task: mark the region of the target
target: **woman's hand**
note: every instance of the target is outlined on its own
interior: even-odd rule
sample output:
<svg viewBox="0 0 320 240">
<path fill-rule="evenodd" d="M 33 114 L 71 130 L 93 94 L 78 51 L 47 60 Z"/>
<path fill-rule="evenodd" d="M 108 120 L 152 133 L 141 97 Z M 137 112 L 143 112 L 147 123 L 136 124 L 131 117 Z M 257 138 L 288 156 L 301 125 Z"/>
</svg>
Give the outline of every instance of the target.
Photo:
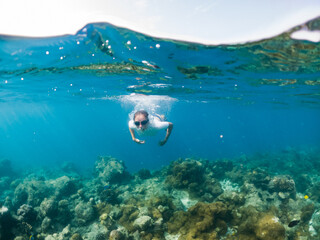
<svg viewBox="0 0 320 240">
<path fill-rule="evenodd" d="M 166 145 L 164 144 L 168 141 L 167 140 L 163 140 L 159 142 L 160 147 L 161 146 Z"/>
<path fill-rule="evenodd" d="M 165 139 L 159 142 L 160 147 L 161 146 L 165 145 L 171 133 L 173 128 L 173 124 L 170 122 L 169 121 L 169 125 L 167 129 Z"/>
<path fill-rule="evenodd" d="M 136 138 L 135 137 L 134 142 L 135 142 L 139 144 L 144 144 L 145 142 L 145 140 L 140 140 Z"/>
</svg>

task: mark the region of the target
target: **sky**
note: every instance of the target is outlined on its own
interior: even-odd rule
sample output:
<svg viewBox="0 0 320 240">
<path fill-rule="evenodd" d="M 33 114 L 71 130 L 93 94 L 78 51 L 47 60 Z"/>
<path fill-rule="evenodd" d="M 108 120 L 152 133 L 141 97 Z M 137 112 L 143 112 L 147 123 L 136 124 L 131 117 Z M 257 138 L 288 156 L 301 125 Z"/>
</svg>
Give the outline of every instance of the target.
<svg viewBox="0 0 320 240">
<path fill-rule="evenodd" d="M 274 36 L 320 15 L 320 0 L 241 0 L 200 0 L 196 1 L 190 0 L 89 0 L 7 0 L 0 0 L 0 34 L 36 37 L 54 36 L 68 34 L 74 34 L 88 23 L 97 22 L 108 22 L 118 26 L 127 28 L 153 36 L 158 37 L 197 42 L 208 44 L 239 43 L 258 40 Z"/>
</svg>

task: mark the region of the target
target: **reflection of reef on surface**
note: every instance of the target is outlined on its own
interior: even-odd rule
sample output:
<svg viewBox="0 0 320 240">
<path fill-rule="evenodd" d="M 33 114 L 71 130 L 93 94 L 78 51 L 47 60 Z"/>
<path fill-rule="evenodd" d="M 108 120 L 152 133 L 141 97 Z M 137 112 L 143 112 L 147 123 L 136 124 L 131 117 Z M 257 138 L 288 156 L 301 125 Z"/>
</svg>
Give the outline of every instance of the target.
<svg viewBox="0 0 320 240">
<path fill-rule="evenodd" d="M 114 64 L 109 63 L 97 64 L 84 65 L 69 67 L 65 67 L 61 68 L 57 67 L 45 68 L 35 68 L 35 67 L 14 72 L 8 71 L 0 71 L 1 74 L 14 74 L 20 75 L 29 73 L 33 74 L 46 73 L 63 73 L 71 70 L 74 71 L 81 71 L 81 73 L 87 72 L 88 73 L 93 73 L 99 76 L 113 75 L 115 74 L 119 75 L 132 74 L 149 74 L 155 72 L 155 68 L 138 63 L 124 62 L 119 63 L 112 63 Z"/>
<path fill-rule="evenodd" d="M 144 169 L 134 174 L 130 174 L 122 161 L 111 157 L 100 157 L 96 162 L 93 175 L 89 177 L 82 176 L 69 164 L 56 171 L 47 171 L 39 170 L 21 175 L 15 174 L 8 160 L 1 161 L 0 166 L 6 167 L 6 171 L 0 171 L 0 239 L 25 240 L 29 239 L 50 240 L 98 240 L 102 239 L 119 240 L 195 240 L 212 239 L 267 240 L 304 239 L 317 240 L 320 233 L 320 215 L 319 211 L 320 201 L 320 183 L 318 175 L 320 168 L 319 152 L 315 150 L 301 151 L 294 149 L 286 149 L 281 152 L 263 154 L 259 153 L 252 156 L 243 155 L 235 159 L 210 161 L 202 159 L 188 158 L 175 160 L 168 166 L 154 172 Z"/>
<path fill-rule="evenodd" d="M 209 76 L 223 76 L 223 74 L 221 70 L 219 68 L 210 66 L 196 66 L 188 67 L 190 68 L 178 66 L 177 68 L 179 72 L 180 72 L 186 76 L 188 78 L 195 80 L 201 77 L 198 76 L 201 75 L 205 74 Z"/>
</svg>

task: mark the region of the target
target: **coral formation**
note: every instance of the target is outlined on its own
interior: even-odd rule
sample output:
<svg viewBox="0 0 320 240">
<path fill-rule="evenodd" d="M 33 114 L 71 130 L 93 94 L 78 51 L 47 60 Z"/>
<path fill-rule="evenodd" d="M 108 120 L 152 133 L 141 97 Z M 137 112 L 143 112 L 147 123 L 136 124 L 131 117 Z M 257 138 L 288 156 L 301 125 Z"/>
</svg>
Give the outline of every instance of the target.
<svg viewBox="0 0 320 240">
<path fill-rule="evenodd" d="M 294 181 L 290 176 L 285 176 L 277 175 L 279 176 L 274 176 L 270 181 L 268 185 L 268 189 L 270 192 L 287 193 L 291 198 L 295 198 L 296 194 L 295 182 Z"/>
<path fill-rule="evenodd" d="M 26 222 L 31 223 L 35 222 L 37 217 L 37 212 L 34 210 L 32 206 L 26 204 L 22 204 L 17 211 L 18 220 L 22 222 Z"/>
<path fill-rule="evenodd" d="M 193 207 L 189 208 L 187 212 L 181 211 L 175 213 L 168 223 L 168 230 L 170 234 L 175 234 L 179 233 L 179 239 L 197 240 L 204 239 L 218 239 L 218 235 L 225 235 L 228 229 L 226 221 L 227 222 L 231 220 L 231 213 L 224 204 L 220 202 L 212 203 L 206 203 L 199 202 Z"/>
<path fill-rule="evenodd" d="M 236 159 L 211 161 L 200 159 L 187 158 L 174 161 L 168 166 L 155 172 L 143 169 L 132 175 L 127 171 L 123 161 L 110 157 L 100 157 L 95 164 L 94 174 L 90 176 L 81 176 L 70 164 L 64 165 L 62 169 L 56 173 L 42 170 L 21 174 L 0 177 L 0 187 L 3 191 L 0 197 L 0 238 L 19 240 L 31 239 L 44 240 L 98 240 L 102 239 L 117 240 L 195 240 L 212 239 L 267 240 L 304 239 L 317 240 L 320 233 L 319 194 L 319 180 L 316 176 L 317 168 L 312 172 L 298 172 L 293 168 L 287 168 L 289 162 L 311 159 L 307 164 L 311 165 L 320 160 L 318 155 L 299 153 L 294 150 L 288 150 L 279 153 L 281 160 L 283 155 L 287 157 L 282 164 L 266 161 L 271 157 L 266 154 L 247 156 L 243 155 Z"/>
<path fill-rule="evenodd" d="M 75 219 L 78 224 L 83 225 L 87 224 L 92 220 L 94 219 L 95 215 L 95 211 L 91 203 L 89 202 L 85 203 L 81 201 L 81 202 L 76 205 L 75 210 Z"/>
<path fill-rule="evenodd" d="M 127 172 L 123 162 L 111 157 L 101 157 L 96 161 L 95 170 L 95 175 L 100 179 L 103 184 L 116 183 L 120 183 L 125 180 L 129 178 L 129 173 Z"/>
<path fill-rule="evenodd" d="M 205 167 L 202 162 L 196 160 L 190 159 L 179 159 L 179 160 L 172 162 L 169 167 L 167 179 L 167 183 L 172 186 L 179 189 L 188 189 L 192 188 L 194 189 L 201 184 L 204 180 L 204 175 Z"/>
<path fill-rule="evenodd" d="M 205 172 L 208 166 L 208 161 L 200 161 L 192 159 L 180 159 L 175 161 L 170 164 L 169 169 L 167 174 L 166 183 L 174 188 L 180 189 L 187 190 L 191 196 L 201 198 L 205 201 L 212 201 L 216 197 L 223 192 L 219 181 L 212 177 L 208 176 L 206 177 Z"/>
<path fill-rule="evenodd" d="M 137 175 L 140 179 L 144 180 L 146 179 L 151 178 L 152 175 L 151 174 L 149 170 L 147 169 L 142 169 L 138 171 Z"/>
</svg>

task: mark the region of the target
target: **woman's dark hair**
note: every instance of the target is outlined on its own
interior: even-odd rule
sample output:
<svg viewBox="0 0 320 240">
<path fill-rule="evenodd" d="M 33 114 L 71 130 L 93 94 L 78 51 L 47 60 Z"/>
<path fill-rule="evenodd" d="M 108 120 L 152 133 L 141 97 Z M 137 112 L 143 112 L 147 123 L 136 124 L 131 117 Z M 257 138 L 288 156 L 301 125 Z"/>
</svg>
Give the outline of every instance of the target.
<svg viewBox="0 0 320 240">
<path fill-rule="evenodd" d="M 137 111 L 134 115 L 133 120 L 134 120 L 136 116 L 141 114 L 144 115 L 148 120 L 148 115 L 150 114 L 146 113 L 148 112 L 144 110 L 141 110 Z"/>
</svg>

